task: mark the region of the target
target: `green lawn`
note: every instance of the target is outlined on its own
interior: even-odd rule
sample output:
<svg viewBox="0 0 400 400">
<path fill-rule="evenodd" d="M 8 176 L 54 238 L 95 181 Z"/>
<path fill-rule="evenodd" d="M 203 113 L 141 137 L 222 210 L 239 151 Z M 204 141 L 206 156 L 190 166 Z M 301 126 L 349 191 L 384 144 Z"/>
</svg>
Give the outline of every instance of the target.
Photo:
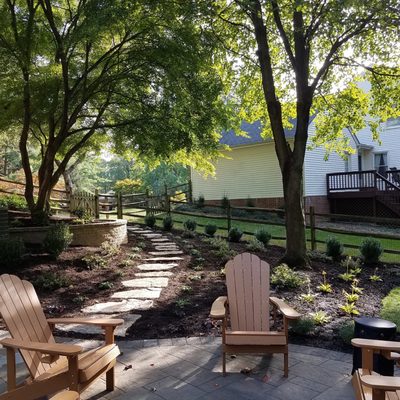
<svg viewBox="0 0 400 400">
<path fill-rule="evenodd" d="M 279 239 L 285 237 L 285 226 L 263 223 L 255 223 L 238 221 L 232 220 L 232 227 L 237 227 L 246 232 L 254 232 L 259 228 L 264 228 L 270 232 L 273 238 L 270 244 L 285 246 L 285 239 Z M 355 256 L 359 255 L 358 248 L 366 235 L 362 234 L 358 235 L 353 235 L 337 233 L 333 233 L 316 230 L 316 239 L 324 242 L 329 236 L 333 236 L 343 243 L 345 250 L 345 254 Z M 176 228 L 183 229 L 183 222 L 188 219 L 194 219 L 199 225 L 213 224 L 217 225 L 218 229 L 216 234 L 222 236 L 227 236 L 227 223 L 226 219 L 217 219 L 207 216 L 191 216 L 178 214 L 171 212 Z M 378 239 L 386 250 L 400 250 L 400 239 Z M 385 252 L 381 259 L 383 262 L 396 263 L 400 263 L 400 254 L 390 254 Z M 163 214 L 157 215 L 157 225 L 162 227 L 162 222 Z M 317 249 L 321 251 L 325 251 L 325 243 L 317 243 Z M 131 221 L 143 222 L 143 218 L 139 217 L 128 217 Z M 310 231 L 308 228 L 306 233 L 309 249 L 310 247 Z M 197 232 L 204 233 L 204 226 L 197 226 Z M 356 250 L 345 245 L 347 245 L 357 246 Z M 249 239 L 251 235 L 244 235 L 244 239 Z"/>
</svg>

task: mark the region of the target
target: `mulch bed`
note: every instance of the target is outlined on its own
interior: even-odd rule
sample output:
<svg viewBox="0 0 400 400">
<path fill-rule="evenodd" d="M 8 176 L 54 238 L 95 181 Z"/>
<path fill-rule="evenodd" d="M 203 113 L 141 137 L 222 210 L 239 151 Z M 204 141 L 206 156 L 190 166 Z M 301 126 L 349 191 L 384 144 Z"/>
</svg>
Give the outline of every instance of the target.
<svg viewBox="0 0 400 400">
<path fill-rule="evenodd" d="M 128 339 L 163 338 L 188 336 L 217 335 L 219 329 L 216 323 L 208 318 L 210 307 L 215 298 L 226 293 L 223 272 L 224 262 L 216 255 L 210 245 L 202 240 L 205 236 L 197 235 L 193 238 L 183 238 L 181 230 L 165 233 L 185 251 L 184 259 L 174 270 L 168 287 L 163 289 L 160 298 L 156 300 L 152 309 L 147 311 L 140 311 L 142 318 L 134 324 L 128 332 Z M 124 289 L 120 281 L 133 278 L 138 269 L 134 267 L 143 261 L 131 255 L 128 267 L 125 262 L 132 253 L 132 247 L 143 246 L 142 251 L 133 250 L 145 259 L 149 251 L 155 251 L 150 242 L 135 236 L 127 245 L 123 245 L 118 255 L 108 256 L 99 248 L 74 247 L 64 252 L 57 261 L 53 260 L 49 256 L 33 250 L 20 265 L 9 268 L 2 268 L 1 272 L 13 273 L 34 282 L 42 275 L 50 272 L 67 279 L 67 286 L 52 290 L 37 289 L 46 313 L 52 316 L 70 316 L 79 314 L 81 307 L 108 300 L 113 292 Z M 338 334 L 340 326 L 350 318 L 340 311 L 338 306 L 344 303 L 343 290 L 350 291 L 350 284 L 340 280 L 337 275 L 346 271 L 340 264 L 322 258 L 311 260 L 311 268 L 299 271 L 310 280 L 309 287 L 313 293 L 318 293 L 314 304 L 308 304 L 300 299 L 300 295 L 309 292 L 307 285 L 295 290 L 275 290 L 275 295 L 284 299 L 302 314 L 323 310 L 332 318 L 329 322 L 316 328 L 314 332 L 305 336 L 291 335 L 290 342 L 339 350 L 349 350 L 350 347 L 341 340 Z M 382 298 L 393 288 L 400 285 L 400 269 L 398 265 L 390 264 L 381 264 L 374 266 L 364 266 L 359 277 L 359 286 L 364 290 L 356 306 L 362 315 L 378 316 Z M 269 246 L 267 251 L 255 253 L 261 258 L 269 262 L 272 267 L 278 265 L 284 250 L 276 246 Z M 107 266 L 90 269 L 82 259 L 95 253 L 107 260 Z M 322 271 L 327 271 L 327 281 L 332 284 L 334 291 L 330 295 L 319 294 L 316 288 L 322 282 Z M 231 243 L 231 249 L 238 253 L 246 251 L 246 243 Z M 383 282 L 371 282 L 368 277 L 376 272 L 381 276 Z M 100 289 L 99 284 L 103 282 L 112 283 L 112 288 Z M 195 260 L 201 257 L 200 263 Z"/>
</svg>

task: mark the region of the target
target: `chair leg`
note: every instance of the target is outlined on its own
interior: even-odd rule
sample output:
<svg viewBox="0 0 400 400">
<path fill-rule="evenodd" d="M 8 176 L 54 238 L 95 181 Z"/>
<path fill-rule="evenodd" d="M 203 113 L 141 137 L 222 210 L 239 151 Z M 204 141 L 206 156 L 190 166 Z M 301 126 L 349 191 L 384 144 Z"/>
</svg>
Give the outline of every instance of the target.
<svg viewBox="0 0 400 400">
<path fill-rule="evenodd" d="M 115 387 L 115 378 L 114 367 L 112 368 L 106 372 L 106 390 L 109 391 L 113 391 Z"/>
<path fill-rule="evenodd" d="M 288 353 L 284 353 L 284 377 L 288 377 L 289 368 L 288 367 Z"/>
<path fill-rule="evenodd" d="M 222 368 L 223 376 L 226 376 L 226 354 L 223 350 L 222 355 Z"/>
</svg>

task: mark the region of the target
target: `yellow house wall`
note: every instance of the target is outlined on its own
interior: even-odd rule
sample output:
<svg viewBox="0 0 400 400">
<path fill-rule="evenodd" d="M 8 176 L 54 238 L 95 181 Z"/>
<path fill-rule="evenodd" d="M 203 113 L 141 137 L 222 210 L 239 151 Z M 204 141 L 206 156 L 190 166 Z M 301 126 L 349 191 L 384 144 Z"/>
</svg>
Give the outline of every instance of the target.
<svg viewBox="0 0 400 400">
<path fill-rule="evenodd" d="M 193 190 L 193 195 L 196 199 L 202 194 L 206 200 L 220 200 L 225 194 L 231 199 L 262 198 L 270 198 L 283 197 L 281 175 L 277 158 L 275 152 L 273 143 L 268 143 L 245 147 L 234 148 L 230 151 L 224 153 L 230 158 L 219 158 L 215 164 L 216 170 L 215 176 L 209 176 L 205 178 L 194 170 L 191 171 Z"/>
</svg>

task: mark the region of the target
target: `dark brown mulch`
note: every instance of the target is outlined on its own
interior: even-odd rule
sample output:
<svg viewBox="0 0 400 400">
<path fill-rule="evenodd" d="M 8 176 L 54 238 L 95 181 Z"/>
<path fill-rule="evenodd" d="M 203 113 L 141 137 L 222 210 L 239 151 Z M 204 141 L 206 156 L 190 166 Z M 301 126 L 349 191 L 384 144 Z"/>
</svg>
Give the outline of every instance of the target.
<svg viewBox="0 0 400 400">
<path fill-rule="evenodd" d="M 221 272 L 224 262 L 207 243 L 203 242 L 204 237 L 199 235 L 193 238 L 184 238 L 181 231 L 166 233 L 185 251 L 184 260 L 174 270 L 168 287 L 162 290 L 161 296 L 155 303 L 153 309 L 139 312 L 143 316 L 129 331 L 128 339 L 161 338 L 218 334 L 218 326 L 208 318 L 209 308 L 216 297 L 226 294 L 224 280 L 224 276 Z M 67 286 L 53 290 L 37 289 L 41 300 L 47 314 L 54 316 L 62 315 L 69 316 L 78 314 L 82 307 L 109 299 L 110 294 L 123 288 L 121 281 L 133 277 L 141 260 L 136 258 L 131 259 L 131 266 L 126 266 L 124 262 L 132 252 L 132 247 L 145 246 L 139 253 L 143 259 L 153 249 L 149 242 L 134 237 L 116 256 L 108 256 L 98 248 L 74 247 L 63 253 L 57 261 L 37 251 L 26 257 L 21 265 L 2 269 L 1 272 L 15 273 L 24 278 L 34 282 L 45 273 L 55 273 L 68 281 Z M 312 259 L 311 268 L 299 271 L 310 280 L 310 290 L 317 295 L 316 301 L 310 305 L 300 300 L 300 294 L 307 293 L 308 289 L 307 285 L 295 290 L 275 290 L 276 295 L 287 300 L 289 304 L 304 314 L 322 310 L 332 318 L 327 324 L 317 327 L 313 333 L 306 336 L 291 335 L 291 342 L 342 350 L 349 349 L 339 337 L 338 332 L 341 325 L 350 319 L 339 310 L 338 306 L 344 303 L 343 290 L 351 291 L 350 284 L 340 280 L 337 275 L 346 271 L 339 264 L 325 259 Z M 400 286 L 400 270 L 398 265 L 379 264 L 378 266 L 364 266 L 359 278 L 359 284 L 364 290 L 357 304 L 358 309 L 362 315 L 378 316 L 382 299 L 393 287 Z M 270 263 L 272 267 L 278 265 L 284 250 L 276 246 L 269 246 L 266 252 L 257 252 L 258 256 Z M 82 259 L 89 254 L 97 254 L 107 261 L 107 267 L 90 269 Z M 316 288 L 322 282 L 322 271 L 327 271 L 327 280 L 332 284 L 334 291 L 327 295 L 319 294 Z M 246 243 L 231 243 L 231 249 L 238 253 L 246 250 Z M 371 282 L 368 277 L 374 273 L 376 268 L 383 282 Z M 112 288 L 101 290 L 98 285 L 103 282 L 109 282 L 113 284 Z"/>
</svg>

